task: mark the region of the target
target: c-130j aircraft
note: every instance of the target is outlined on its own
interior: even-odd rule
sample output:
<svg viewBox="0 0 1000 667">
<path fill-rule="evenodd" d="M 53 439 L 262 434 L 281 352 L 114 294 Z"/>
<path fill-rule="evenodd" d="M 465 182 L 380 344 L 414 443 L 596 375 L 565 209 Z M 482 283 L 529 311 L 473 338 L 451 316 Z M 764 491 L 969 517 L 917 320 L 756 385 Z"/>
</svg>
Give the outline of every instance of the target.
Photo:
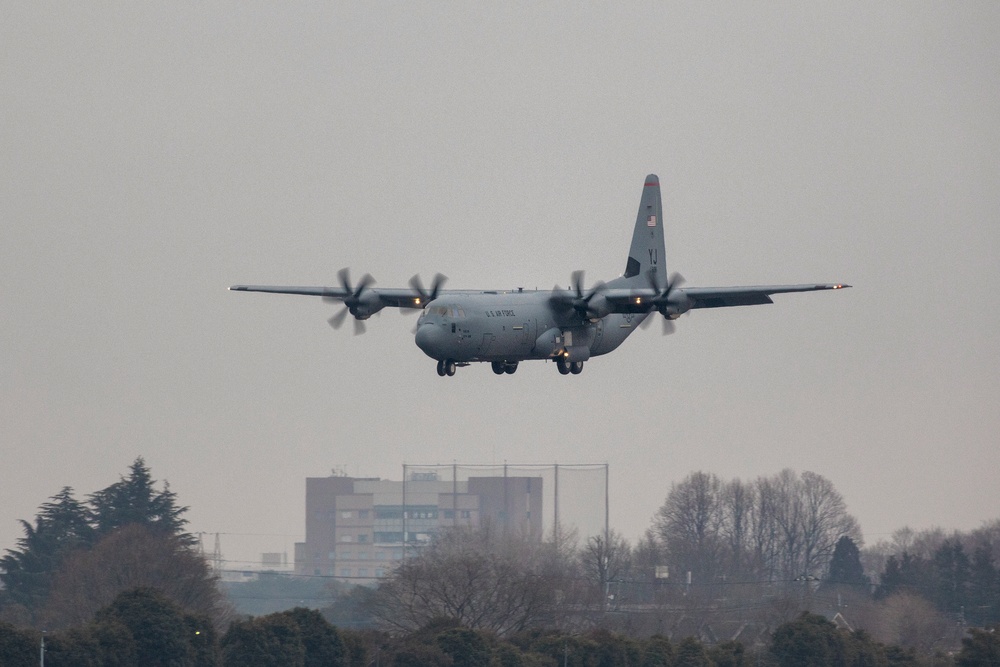
<svg viewBox="0 0 1000 667">
<path fill-rule="evenodd" d="M 580 374 L 587 359 L 612 352 L 655 312 L 663 316 L 664 334 L 674 332 L 674 320 L 692 309 L 771 304 L 773 294 L 841 289 L 851 286 L 838 283 L 697 288 L 681 286 L 685 280 L 678 274 L 666 275 L 661 195 L 658 177 L 651 173 L 645 180 L 624 274 L 606 283 L 601 281 L 584 291 L 582 271 L 573 272 L 572 289 L 532 290 L 442 290 L 445 277 L 438 273 L 428 291 L 417 275 L 410 280 L 410 288 L 373 288 L 374 279 L 368 274 L 353 286 L 347 268 L 339 272 L 340 287 L 312 287 L 245 285 L 231 286 L 230 290 L 315 296 L 345 305 L 329 322 L 338 329 L 350 313 L 355 319 L 355 334 L 364 333 L 364 321 L 386 307 L 422 310 L 415 333 L 416 346 L 437 362 L 438 376 L 454 376 L 457 368 L 475 362 L 490 362 L 495 374 L 513 374 L 522 360 L 553 360 L 560 374 Z"/>
</svg>

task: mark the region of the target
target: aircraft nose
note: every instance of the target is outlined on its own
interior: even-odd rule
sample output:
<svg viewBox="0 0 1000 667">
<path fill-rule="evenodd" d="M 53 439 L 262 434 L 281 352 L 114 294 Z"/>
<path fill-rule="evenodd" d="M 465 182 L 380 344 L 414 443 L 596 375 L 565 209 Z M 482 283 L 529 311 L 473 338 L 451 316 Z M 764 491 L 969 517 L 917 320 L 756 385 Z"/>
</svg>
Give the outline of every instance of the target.
<svg viewBox="0 0 1000 667">
<path fill-rule="evenodd" d="M 440 358 L 438 353 L 440 350 L 444 335 L 442 328 L 438 325 L 430 324 L 421 324 L 415 335 L 415 341 L 417 346 L 429 356 L 433 358 Z"/>
</svg>

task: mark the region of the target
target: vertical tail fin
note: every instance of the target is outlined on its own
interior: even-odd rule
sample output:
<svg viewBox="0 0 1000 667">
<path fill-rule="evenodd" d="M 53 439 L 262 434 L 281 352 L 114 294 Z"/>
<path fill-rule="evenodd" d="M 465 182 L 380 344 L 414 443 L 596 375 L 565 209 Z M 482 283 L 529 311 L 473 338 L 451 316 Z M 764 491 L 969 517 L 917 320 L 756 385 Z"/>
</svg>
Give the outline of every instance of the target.
<svg viewBox="0 0 1000 667">
<path fill-rule="evenodd" d="M 658 178 L 654 173 L 646 177 L 636 220 L 630 249 L 624 276 L 628 281 L 648 286 L 649 280 L 648 276 L 651 271 L 658 285 L 665 285 L 667 280 L 660 186 Z"/>
</svg>

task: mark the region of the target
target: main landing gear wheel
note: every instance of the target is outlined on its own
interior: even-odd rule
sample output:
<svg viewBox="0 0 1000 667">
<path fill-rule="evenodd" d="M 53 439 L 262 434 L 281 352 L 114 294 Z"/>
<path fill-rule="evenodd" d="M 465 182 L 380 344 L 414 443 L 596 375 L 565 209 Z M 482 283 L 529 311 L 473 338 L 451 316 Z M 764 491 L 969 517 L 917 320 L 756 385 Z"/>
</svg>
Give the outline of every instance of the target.
<svg viewBox="0 0 1000 667">
<path fill-rule="evenodd" d="M 452 360 L 439 360 L 437 363 L 437 372 L 439 376 L 454 376 L 456 372 L 457 368 L 456 362 Z"/>
<path fill-rule="evenodd" d="M 514 374 L 516 371 L 518 366 L 518 362 L 511 362 L 493 361 L 491 365 L 493 372 L 498 375 L 507 374 Z"/>
<path fill-rule="evenodd" d="M 560 357 L 556 361 L 557 368 L 560 374 L 565 375 L 571 373 L 570 365 L 564 358 Z"/>
<path fill-rule="evenodd" d="M 577 375 L 581 373 L 583 369 L 584 363 L 583 361 L 578 361 L 574 362 L 571 362 L 570 367 L 570 373 Z"/>
</svg>

